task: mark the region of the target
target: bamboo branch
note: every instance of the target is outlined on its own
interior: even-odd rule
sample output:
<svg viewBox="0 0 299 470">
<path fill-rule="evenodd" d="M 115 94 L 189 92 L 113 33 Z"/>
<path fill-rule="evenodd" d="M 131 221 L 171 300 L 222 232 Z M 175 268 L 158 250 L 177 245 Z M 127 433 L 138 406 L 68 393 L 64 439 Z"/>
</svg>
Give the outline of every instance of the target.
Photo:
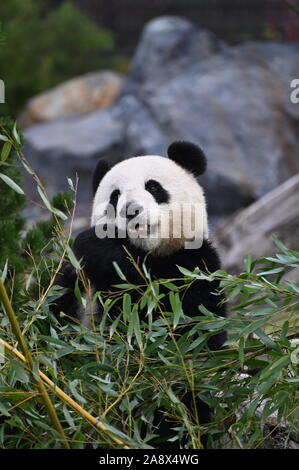
<svg viewBox="0 0 299 470">
<path fill-rule="evenodd" d="M 79 413 L 85 419 L 91 424 L 97 428 L 107 433 L 115 443 L 122 446 L 126 449 L 129 449 L 129 447 L 125 445 L 123 441 L 114 436 L 106 427 L 106 426 L 93 416 L 85 410 L 74 400 L 68 395 L 43 373 L 42 371 L 38 370 L 39 375 L 43 382 L 45 382 L 53 391 L 56 395 L 66 403 L 75 411 Z M 24 362 L 26 362 L 26 358 L 16 349 L 0 338 L 0 343 L 8 350 L 14 353 L 18 358 Z"/>
<path fill-rule="evenodd" d="M 2 280 L 0 278 L 0 299 L 2 302 L 5 311 L 8 317 L 13 331 L 19 343 L 24 354 L 24 360 L 28 366 L 29 369 L 32 374 L 40 395 L 42 399 L 47 410 L 49 416 L 54 427 L 57 431 L 62 437 L 63 448 L 69 449 L 70 447 L 65 435 L 61 424 L 54 407 L 48 394 L 43 381 L 36 377 L 33 371 L 34 362 L 30 351 L 27 346 L 24 336 L 23 336 L 16 316 L 12 307 Z"/>
</svg>

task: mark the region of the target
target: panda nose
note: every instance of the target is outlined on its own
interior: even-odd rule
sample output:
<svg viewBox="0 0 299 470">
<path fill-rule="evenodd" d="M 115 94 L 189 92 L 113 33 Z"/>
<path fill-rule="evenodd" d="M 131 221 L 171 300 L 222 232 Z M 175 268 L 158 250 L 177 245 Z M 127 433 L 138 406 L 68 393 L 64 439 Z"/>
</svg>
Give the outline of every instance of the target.
<svg viewBox="0 0 299 470">
<path fill-rule="evenodd" d="M 139 215 L 143 212 L 144 208 L 140 204 L 133 202 L 129 202 L 121 209 L 120 213 L 121 217 L 125 218 L 128 220 L 130 220 Z"/>
</svg>

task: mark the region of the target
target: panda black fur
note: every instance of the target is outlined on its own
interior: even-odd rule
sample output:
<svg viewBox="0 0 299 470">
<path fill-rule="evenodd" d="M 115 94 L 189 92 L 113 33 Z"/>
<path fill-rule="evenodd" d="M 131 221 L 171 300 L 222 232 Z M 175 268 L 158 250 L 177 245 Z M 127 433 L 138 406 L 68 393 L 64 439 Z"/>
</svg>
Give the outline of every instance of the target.
<svg viewBox="0 0 299 470">
<path fill-rule="evenodd" d="M 149 156 L 135 157 L 121 162 L 110 169 L 106 162 L 100 160 L 93 175 L 93 187 L 94 197 L 91 222 L 91 228 L 79 234 L 75 240 L 73 249 L 78 259 L 83 259 L 84 272 L 90 283 L 93 291 L 114 291 L 113 285 L 121 283 L 113 264 L 115 260 L 129 283 L 140 285 L 144 282 L 128 257 L 128 252 L 141 266 L 146 255 L 146 265 L 153 279 L 172 279 L 181 277 L 177 265 L 192 271 L 198 266 L 201 270 L 212 272 L 220 268 L 220 261 L 217 252 L 208 239 L 208 231 L 205 196 L 196 178 L 206 170 L 206 157 L 197 145 L 185 142 L 175 142 L 168 149 L 168 158 L 157 156 Z M 161 234 L 154 237 L 136 238 L 136 229 L 129 231 L 128 222 L 132 219 L 141 223 L 137 227 L 148 227 L 144 209 L 149 205 L 153 206 L 153 226 L 155 231 L 164 215 L 165 211 L 176 207 L 181 202 L 188 203 L 201 210 L 199 231 L 180 238 L 164 238 Z M 198 305 L 203 305 L 209 310 L 221 316 L 226 316 L 223 295 L 213 295 L 219 286 L 218 281 L 210 282 L 197 280 L 185 291 L 182 300 L 184 313 L 190 317 L 199 315 Z M 70 288 L 70 292 L 64 295 L 53 309 L 56 314 L 62 311 L 71 316 L 77 315 L 84 325 L 88 325 L 90 321 L 89 317 L 78 304 L 73 292 L 77 276 L 71 265 L 66 265 L 56 284 Z M 116 236 L 119 230 L 126 230 L 125 238 L 99 238 L 94 226 L 117 225 L 116 219 L 111 218 L 104 209 L 109 203 L 115 208 L 116 214 L 133 205 L 133 216 L 128 216 L 126 211 L 121 223 L 127 226 L 116 226 Z M 225 340 L 225 334 L 220 333 L 210 337 L 209 347 L 216 350 L 220 348 Z M 207 407 L 203 403 L 198 404 L 202 424 L 209 419 Z M 192 236 L 203 240 L 201 246 L 188 249 L 186 245 Z M 163 421 L 157 430 L 161 437 L 168 432 L 171 426 Z M 183 401 L 189 404 L 190 398 L 187 393 Z"/>
</svg>

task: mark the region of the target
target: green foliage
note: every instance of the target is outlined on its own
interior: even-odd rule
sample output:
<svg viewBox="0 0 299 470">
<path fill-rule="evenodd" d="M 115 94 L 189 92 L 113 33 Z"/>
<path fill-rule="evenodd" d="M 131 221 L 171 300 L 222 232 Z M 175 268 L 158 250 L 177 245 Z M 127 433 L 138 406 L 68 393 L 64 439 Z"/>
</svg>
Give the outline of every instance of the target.
<svg viewBox="0 0 299 470">
<path fill-rule="evenodd" d="M 284 445 L 288 444 L 289 438 L 298 439 L 298 382 L 299 345 L 293 340 L 298 337 L 299 323 L 299 286 L 293 282 L 283 281 L 282 276 L 290 269 L 299 269 L 299 252 L 288 249 L 277 240 L 281 252 L 273 258 L 262 258 L 254 261 L 248 256 L 245 261 L 245 270 L 238 276 L 232 276 L 221 270 L 208 275 L 196 270 L 192 273 L 180 267 L 186 282 L 179 289 L 172 280 L 152 281 L 144 274 L 144 286 L 134 286 L 121 279 L 118 294 L 96 293 L 91 302 L 99 299 L 105 311 L 99 323 L 91 331 L 75 323 L 62 324 L 49 313 L 49 304 L 60 295 L 60 290 L 53 285 L 43 303 L 32 301 L 22 307 L 26 313 L 22 326 L 27 331 L 27 339 L 42 370 L 84 408 L 123 436 L 130 447 L 146 448 L 155 431 L 151 424 L 155 409 L 162 407 L 174 421 L 178 441 L 185 437 L 185 448 L 200 448 L 202 432 L 207 431 L 209 448 L 247 448 L 268 447 L 268 435 L 281 426 L 284 430 Z M 39 399 L 35 395 L 32 380 L 23 365 L 9 354 L 0 371 L 1 414 L 3 422 L 0 435 L 0 445 L 4 448 L 47 448 L 60 447 L 57 436 L 44 416 Z M 220 280 L 229 298 L 235 302 L 229 318 L 220 318 L 200 305 L 197 317 L 190 318 L 182 313 L 180 297 L 193 279 Z M 113 448 L 115 444 L 102 432 L 91 427 L 82 416 L 71 410 L 52 393 L 52 398 L 70 444 L 74 448 L 95 447 Z M 187 389 L 210 405 L 214 411 L 211 423 L 200 427 L 195 416 L 191 416 L 182 403 L 182 398 Z M 227 347 L 220 351 L 209 351 L 207 344 L 208 336 L 224 330 L 228 332 Z M 1 318 L 2 336 L 12 345 L 13 339 L 3 313 Z M 131 301 L 131 294 L 136 288 L 141 295 L 136 305 Z M 173 311 L 165 311 L 163 304 L 168 296 Z M 176 333 L 184 325 L 189 325 L 188 331 L 181 336 Z M 138 315 L 141 310 L 147 312 L 147 319 L 141 322 Z M 111 315 L 111 308 L 119 304 L 119 315 Z M 168 287 L 168 294 L 161 294 L 160 287 L 162 283 Z M 269 429 L 269 418 L 275 414 L 274 423 Z M 76 290 L 79 299 L 83 294 Z"/>
<path fill-rule="evenodd" d="M 99 28 L 70 2 L 63 2 L 59 8 L 49 12 L 45 12 L 46 0 L 9 0 L 0 3 L 0 22 L 2 26 L 5 42 L 4 47 L 0 47 L 0 62 L 2 66 L 0 77 L 5 82 L 6 92 L 6 104 L 2 105 L 2 111 L 14 116 L 20 111 L 26 100 L 37 93 L 56 85 L 69 78 L 96 69 L 109 66 L 112 62 L 110 57 L 113 50 L 113 38 L 109 32 Z"/>
<path fill-rule="evenodd" d="M 61 191 L 53 197 L 52 202 L 53 207 L 63 212 L 72 210 L 74 204 L 71 196 L 70 193 L 65 192 Z"/>
<path fill-rule="evenodd" d="M 17 162 L 22 161 L 28 170 L 28 166 L 21 156 L 22 139 L 14 122 L 7 118 L 1 118 L 0 123 L 0 205 L 1 209 L 0 222 L 0 272 L 5 272 L 5 276 L 9 283 L 9 293 L 12 297 L 14 302 L 20 304 L 24 299 L 36 294 L 41 288 L 41 284 L 46 285 L 50 282 L 51 276 L 57 262 L 57 256 L 55 257 L 53 252 L 57 237 L 57 216 L 64 220 L 68 217 L 64 213 L 69 213 L 74 205 L 70 193 L 60 192 L 50 202 L 43 192 L 44 202 L 51 212 L 51 216 L 46 220 L 36 222 L 30 230 L 25 231 L 25 220 L 20 213 L 25 206 L 26 199 L 22 189 L 22 178 Z M 38 291 L 36 284 L 38 279 Z M 44 191 L 39 186 L 40 191 Z"/>
<path fill-rule="evenodd" d="M 20 243 L 21 232 L 24 227 L 25 221 L 20 214 L 25 205 L 25 196 L 15 191 L 4 179 L 0 177 L 0 206 L 1 210 L 0 219 L 0 266 L 2 271 L 5 264 L 8 263 L 9 277 L 13 277 L 15 273 L 20 273 L 24 268 L 24 261 L 21 250 Z M 3 135 L 0 138 L 0 175 L 4 176 L 9 178 L 9 182 L 11 181 L 19 185 L 22 185 L 22 178 L 16 162 L 16 153 L 12 151 L 12 147 L 8 141 L 3 140 L 7 136 Z M 14 123 L 8 119 L 1 118 L 0 125 L 4 126 L 9 135 L 13 132 Z M 16 284 L 20 276 L 16 276 L 15 280 Z"/>
</svg>

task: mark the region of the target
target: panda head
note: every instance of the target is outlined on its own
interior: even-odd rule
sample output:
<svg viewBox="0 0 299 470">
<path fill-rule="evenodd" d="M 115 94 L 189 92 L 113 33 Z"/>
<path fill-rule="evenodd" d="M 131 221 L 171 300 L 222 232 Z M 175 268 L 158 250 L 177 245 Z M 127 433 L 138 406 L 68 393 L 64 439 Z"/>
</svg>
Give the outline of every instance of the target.
<svg viewBox="0 0 299 470">
<path fill-rule="evenodd" d="M 168 158 L 152 155 L 134 157 L 122 161 L 111 168 L 102 159 L 98 162 L 93 178 L 93 186 L 94 196 L 91 221 L 91 225 L 96 227 L 97 237 L 126 238 L 135 246 L 146 251 L 151 250 L 161 255 L 168 254 L 181 248 L 196 248 L 200 247 L 204 238 L 208 238 L 208 231 L 206 205 L 203 191 L 196 178 L 206 170 L 206 158 L 202 150 L 194 144 L 186 142 L 175 142 L 168 147 Z"/>
</svg>

